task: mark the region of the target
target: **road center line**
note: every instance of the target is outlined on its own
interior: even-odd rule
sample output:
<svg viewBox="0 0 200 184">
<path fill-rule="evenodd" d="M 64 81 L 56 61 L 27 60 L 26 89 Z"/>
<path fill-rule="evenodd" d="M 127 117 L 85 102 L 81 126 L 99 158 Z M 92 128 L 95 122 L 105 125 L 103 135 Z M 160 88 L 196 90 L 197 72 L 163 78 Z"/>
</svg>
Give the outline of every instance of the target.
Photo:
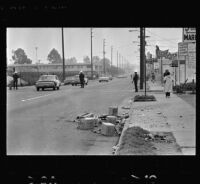
<svg viewBox="0 0 200 184">
<path fill-rule="evenodd" d="M 40 98 L 51 95 L 53 94 L 46 94 L 48 95 L 44 95 L 31 98 L 27 99 L 20 100 L 24 102 L 25 101 L 33 100 L 36 99 Z"/>
</svg>

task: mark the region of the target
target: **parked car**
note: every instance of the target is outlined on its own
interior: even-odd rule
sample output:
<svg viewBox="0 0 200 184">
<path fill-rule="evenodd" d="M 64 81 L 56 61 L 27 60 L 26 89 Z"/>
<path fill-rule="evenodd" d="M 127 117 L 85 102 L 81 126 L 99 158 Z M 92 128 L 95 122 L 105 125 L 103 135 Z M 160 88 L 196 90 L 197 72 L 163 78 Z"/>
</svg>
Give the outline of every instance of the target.
<svg viewBox="0 0 200 184">
<path fill-rule="evenodd" d="M 58 91 L 61 85 L 61 82 L 57 76 L 58 75 L 42 75 L 36 83 L 35 85 L 38 92 L 40 88 L 43 90 L 46 88 L 53 88 L 53 90 L 57 89 Z"/>
<path fill-rule="evenodd" d="M 74 77 L 70 76 L 72 77 L 66 77 L 64 81 L 64 85 L 67 85 L 72 83 L 73 80 L 74 82 Z"/>
<path fill-rule="evenodd" d="M 112 80 L 114 78 L 111 76 L 109 76 L 109 80 Z"/>
<path fill-rule="evenodd" d="M 74 86 L 79 85 L 80 85 L 80 82 L 79 75 L 75 75 L 73 78 L 72 83 L 71 81 L 72 86 L 76 85 Z M 86 76 L 84 79 L 85 85 L 89 84 L 88 83 L 88 79 Z"/>
<path fill-rule="evenodd" d="M 99 82 L 104 82 L 102 81 L 106 82 L 109 82 L 109 77 L 105 76 L 101 76 L 103 77 L 99 77 Z"/>
</svg>

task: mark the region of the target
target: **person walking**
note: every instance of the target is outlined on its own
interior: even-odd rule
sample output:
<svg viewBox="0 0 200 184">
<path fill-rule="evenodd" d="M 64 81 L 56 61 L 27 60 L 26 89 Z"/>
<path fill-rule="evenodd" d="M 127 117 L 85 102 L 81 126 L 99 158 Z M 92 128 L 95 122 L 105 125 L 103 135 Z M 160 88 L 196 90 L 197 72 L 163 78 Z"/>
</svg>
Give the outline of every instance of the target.
<svg viewBox="0 0 200 184">
<path fill-rule="evenodd" d="M 155 75 L 156 74 L 152 73 L 152 81 L 154 84 L 155 80 Z"/>
<path fill-rule="evenodd" d="M 81 88 L 84 88 L 84 75 L 82 71 L 80 71 L 79 76 L 80 81 L 81 85 Z"/>
<path fill-rule="evenodd" d="M 164 81 L 164 89 L 166 97 L 167 98 L 171 97 L 170 96 L 170 92 L 172 91 L 172 78 L 169 71 L 167 72 L 166 73 L 166 74 L 163 81 Z"/>
<path fill-rule="evenodd" d="M 133 77 L 133 81 L 131 82 L 134 82 L 135 90 L 135 92 L 138 92 L 137 82 L 138 82 L 139 77 L 136 71 Z"/>
<path fill-rule="evenodd" d="M 17 91 L 18 87 L 18 79 L 19 77 L 17 72 L 15 71 L 13 75 L 13 85 L 14 89 L 16 89 Z"/>
</svg>

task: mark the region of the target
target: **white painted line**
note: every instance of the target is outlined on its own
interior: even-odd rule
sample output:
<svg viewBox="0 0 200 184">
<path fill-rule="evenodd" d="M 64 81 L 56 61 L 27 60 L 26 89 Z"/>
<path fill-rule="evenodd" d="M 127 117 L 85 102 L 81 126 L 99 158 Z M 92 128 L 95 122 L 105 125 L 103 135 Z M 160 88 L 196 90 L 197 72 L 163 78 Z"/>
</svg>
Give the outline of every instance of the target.
<svg viewBox="0 0 200 184">
<path fill-rule="evenodd" d="M 40 98 L 51 95 L 53 94 L 46 94 L 48 95 L 39 96 L 27 99 L 20 100 L 24 102 L 25 101 L 33 100 L 36 99 Z"/>
</svg>

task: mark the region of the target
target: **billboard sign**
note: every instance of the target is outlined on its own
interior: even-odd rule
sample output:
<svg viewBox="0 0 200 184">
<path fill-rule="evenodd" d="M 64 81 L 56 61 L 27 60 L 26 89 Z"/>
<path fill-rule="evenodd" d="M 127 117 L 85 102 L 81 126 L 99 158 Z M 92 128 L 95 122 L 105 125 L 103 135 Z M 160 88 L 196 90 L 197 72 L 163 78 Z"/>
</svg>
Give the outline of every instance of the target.
<svg viewBox="0 0 200 184">
<path fill-rule="evenodd" d="M 188 43 L 181 42 L 179 43 L 178 44 L 178 50 L 179 56 L 184 56 L 188 55 Z"/>
<path fill-rule="evenodd" d="M 182 41 L 184 42 L 188 42 L 186 43 L 191 42 L 196 42 L 196 28 L 183 28 L 183 37 Z"/>
</svg>

